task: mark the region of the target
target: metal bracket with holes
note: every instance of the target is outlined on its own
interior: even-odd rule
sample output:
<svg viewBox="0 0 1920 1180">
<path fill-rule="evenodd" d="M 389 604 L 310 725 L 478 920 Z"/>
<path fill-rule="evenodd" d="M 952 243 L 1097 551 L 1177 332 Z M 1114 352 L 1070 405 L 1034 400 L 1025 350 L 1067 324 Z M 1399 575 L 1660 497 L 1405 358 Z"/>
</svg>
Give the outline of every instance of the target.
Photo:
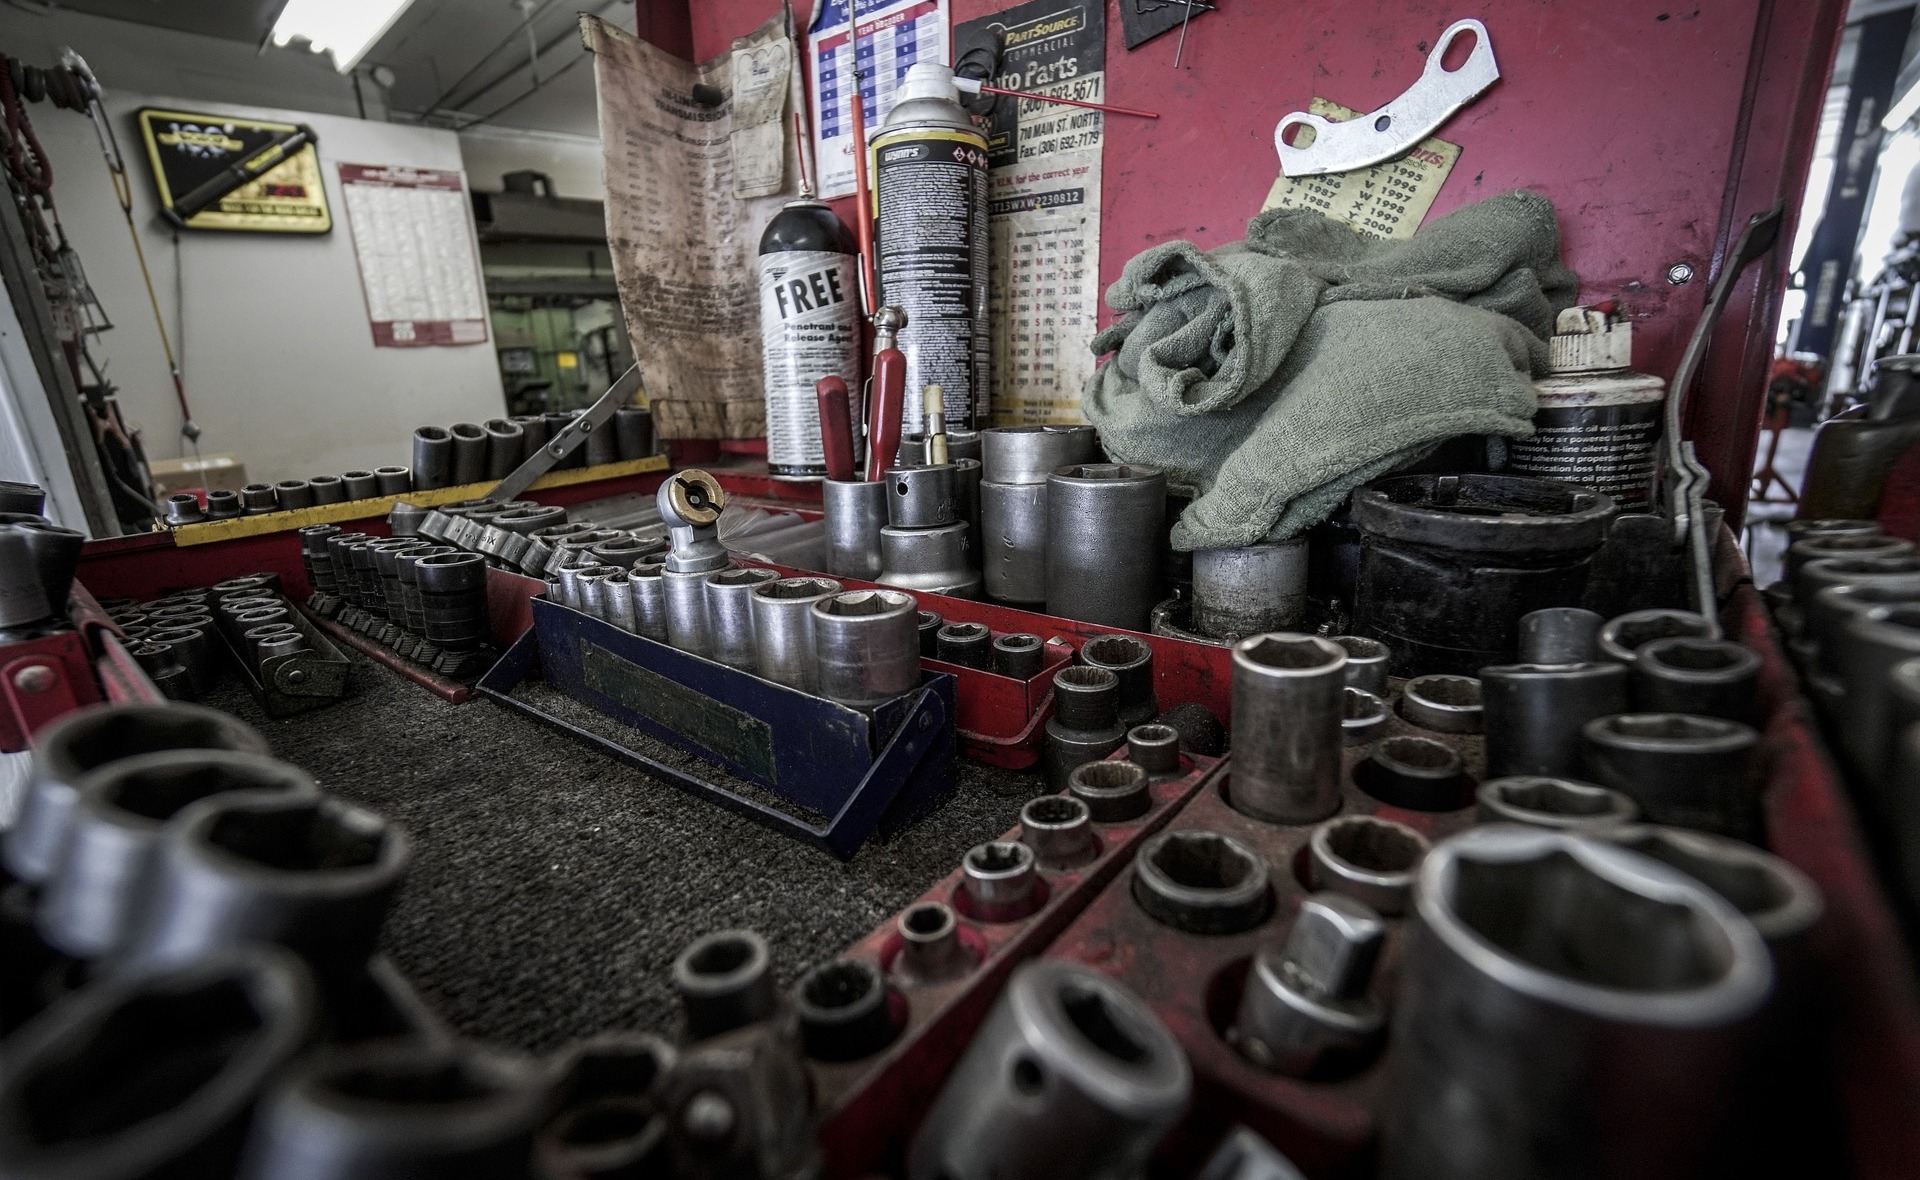
<svg viewBox="0 0 1920 1180">
<path fill-rule="evenodd" d="M 1372 113 L 1344 122 L 1334 122 L 1309 112 L 1295 112 L 1280 119 L 1274 139 L 1284 174 L 1290 177 L 1338 173 L 1373 165 L 1409 151 L 1501 77 L 1486 28 L 1480 20 L 1468 18 L 1450 24 L 1430 53 L 1423 74 L 1407 91 Z M 1470 32 L 1476 41 L 1466 61 L 1456 71 L 1444 69 L 1443 60 L 1455 38 Z M 1301 125 L 1311 130 L 1311 140 L 1300 147 L 1288 144 L 1289 133 Z"/>
</svg>

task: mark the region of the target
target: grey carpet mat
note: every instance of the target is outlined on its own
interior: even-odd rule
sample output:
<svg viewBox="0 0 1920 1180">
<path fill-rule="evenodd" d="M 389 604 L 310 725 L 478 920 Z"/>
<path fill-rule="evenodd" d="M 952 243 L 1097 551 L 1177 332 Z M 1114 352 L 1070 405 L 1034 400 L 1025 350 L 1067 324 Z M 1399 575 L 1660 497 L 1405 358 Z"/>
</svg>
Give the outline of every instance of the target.
<svg viewBox="0 0 1920 1180">
<path fill-rule="evenodd" d="M 414 837 L 414 865 L 384 933 L 385 947 L 431 1005 L 465 1035 L 539 1052 L 608 1028 L 672 1032 L 678 1013 L 668 974 L 674 958 L 689 941 L 712 930 L 747 926 L 767 937 L 782 984 L 866 934 L 956 865 L 966 849 L 1014 826 L 1023 800 L 1043 789 L 1037 775 L 1018 775 L 959 759 L 957 794 L 926 819 L 844 862 L 678 790 L 485 699 L 457 707 L 355 655 L 355 696 L 322 710 L 281 721 L 269 720 L 231 679 L 208 700 L 259 727 L 279 756 L 312 772 L 324 789 L 395 819 Z"/>
</svg>

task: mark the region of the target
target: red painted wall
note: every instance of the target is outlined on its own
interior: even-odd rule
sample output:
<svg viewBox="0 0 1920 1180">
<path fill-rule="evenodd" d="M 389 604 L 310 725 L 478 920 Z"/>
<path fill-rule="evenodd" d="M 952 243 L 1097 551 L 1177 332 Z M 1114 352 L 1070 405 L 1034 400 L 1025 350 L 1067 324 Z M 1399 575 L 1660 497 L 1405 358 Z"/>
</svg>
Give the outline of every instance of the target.
<svg viewBox="0 0 1920 1180">
<path fill-rule="evenodd" d="M 1749 215 L 1784 199 L 1796 211 L 1843 7 L 1841 0 L 1557 0 L 1489 0 L 1470 6 L 1414 0 L 1220 0 L 1221 10 L 1194 19 L 1182 68 L 1175 71 L 1171 36 L 1125 52 L 1115 0 L 1109 4 L 1108 95 L 1113 102 L 1159 110 L 1160 121 L 1112 118 L 1107 129 L 1102 278 L 1112 282 L 1128 259 L 1152 243 L 1185 237 L 1207 247 L 1239 238 L 1279 171 L 1271 136 L 1278 119 L 1318 95 L 1365 110 L 1387 102 L 1417 78 L 1431 43 L 1454 18 L 1474 14 L 1487 25 L 1503 79 L 1440 132 L 1465 150 L 1435 207 L 1436 214 L 1508 188 L 1530 187 L 1552 198 L 1560 209 L 1567 260 L 1583 279 L 1583 299 L 1617 298 L 1636 323 L 1636 364 L 1649 372 L 1672 373 L 1719 259 Z M 1738 520 L 1753 452 L 1786 262 L 1776 258 L 1769 274 L 1748 279 L 1730 308 L 1694 403 L 1689 432 L 1718 476 L 1713 492 Z M 778 9 L 766 0 L 687 0 L 695 59 L 716 56 Z M 954 20 L 968 20 L 1009 6 L 999 0 L 952 0 Z M 1676 288 L 1665 277 L 1676 262 L 1691 265 L 1695 279 Z M 793 0 L 803 27 L 813 0 Z"/>
</svg>

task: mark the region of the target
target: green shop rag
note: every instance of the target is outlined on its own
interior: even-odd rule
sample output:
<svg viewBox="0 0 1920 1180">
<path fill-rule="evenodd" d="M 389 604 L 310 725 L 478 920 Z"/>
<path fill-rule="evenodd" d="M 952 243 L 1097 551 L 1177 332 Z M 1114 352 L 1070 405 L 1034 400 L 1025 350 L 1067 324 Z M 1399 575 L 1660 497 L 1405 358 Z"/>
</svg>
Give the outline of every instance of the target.
<svg viewBox="0 0 1920 1180">
<path fill-rule="evenodd" d="M 1544 372 L 1555 315 L 1575 301 L 1577 277 L 1559 261 L 1559 234 L 1552 202 L 1532 192 L 1513 191 L 1461 208 L 1403 240 L 1373 240 L 1312 211 L 1272 210 L 1251 221 L 1246 240 L 1206 251 L 1184 240 L 1157 245 L 1130 260 L 1106 300 L 1123 317 L 1093 340 L 1094 354 L 1117 353 L 1090 378 L 1082 408 L 1115 461 L 1158 467 L 1197 493 L 1172 532 L 1179 551 L 1232 547 L 1292 537 L 1331 515 L 1355 487 L 1422 457 L 1445 439 L 1464 434 L 1527 438 L 1537 399 L 1529 377 Z"/>
</svg>

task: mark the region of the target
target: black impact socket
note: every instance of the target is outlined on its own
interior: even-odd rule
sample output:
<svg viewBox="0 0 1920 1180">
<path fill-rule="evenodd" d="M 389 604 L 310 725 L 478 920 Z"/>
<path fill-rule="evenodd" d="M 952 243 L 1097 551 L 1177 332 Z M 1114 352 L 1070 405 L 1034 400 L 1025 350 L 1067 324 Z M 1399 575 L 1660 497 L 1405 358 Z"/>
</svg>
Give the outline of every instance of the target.
<svg viewBox="0 0 1920 1180">
<path fill-rule="evenodd" d="M 1754 651 L 1735 641 L 1677 637 L 1653 641 L 1640 648 L 1630 676 L 1633 711 L 1647 713 L 1680 713 L 1716 717 L 1751 725 L 1757 722 L 1757 693 L 1762 660 Z"/>
<path fill-rule="evenodd" d="M 974 669 L 987 669 L 992 663 L 991 631 L 986 625 L 977 623 L 947 623 L 936 632 L 936 659 Z"/>
<path fill-rule="evenodd" d="M 419 490 L 435 490 L 453 486 L 455 470 L 453 440 L 449 431 L 439 426 L 421 426 L 414 431 L 411 475 L 413 488 Z"/>
<path fill-rule="evenodd" d="M 452 449 L 452 484 L 463 485 L 481 482 L 486 478 L 489 446 L 487 431 L 476 422 L 454 423 L 449 429 Z"/>
</svg>

